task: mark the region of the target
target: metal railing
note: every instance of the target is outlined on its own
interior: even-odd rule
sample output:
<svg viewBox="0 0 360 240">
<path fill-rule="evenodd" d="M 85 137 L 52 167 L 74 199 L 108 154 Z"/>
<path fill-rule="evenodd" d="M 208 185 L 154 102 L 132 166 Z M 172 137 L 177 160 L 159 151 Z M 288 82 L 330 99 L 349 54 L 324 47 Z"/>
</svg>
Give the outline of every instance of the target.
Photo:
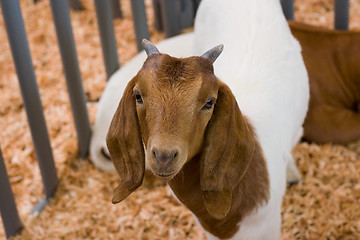
<svg viewBox="0 0 360 240">
<path fill-rule="evenodd" d="M 1 215 L 6 233 L 7 237 L 13 236 L 19 231 L 21 230 L 23 226 L 19 217 L 14 198 L 11 188 L 8 176 L 6 170 L 2 154 L 0 148 L 0 191 L 1 189 L 0 205 Z"/>
<path fill-rule="evenodd" d="M 4 20 L 24 103 L 44 187 L 45 197 L 35 206 L 34 211 L 41 211 L 53 195 L 58 185 L 57 174 L 39 93 L 23 20 L 18 0 L 0 0 Z M 59 46 L 76 129 L 78 138 L 79 152 L 82 159 L 88 155 L 91 132 L 85 98 L 69 13 L 69 5 L 68 0 L 50 0 L 51 9 L 54 21 Z M 165 32 L 166 37 L 177 35 L 183 29 L 192 25 L 196 10 L 201 0 L 153 0 L 156 28 Z M 94 0 L 107 79 L 119 68 L 119 64 L 114 33 L 113 17 L 122 17 L 121 6 L 119 0 Z M 13 236 L 23 227 L 17 211 L 0 148 L 0 210 L 7 237 Z M 149 37 L 144 0 L 131 0 L 131 4 L 138 51 L 142 50 L 141 40 Z M 349 11 L 349 0 L 335 0 L 335 29 L 348 29 Z M 294 19 L 294 0 L 281 0 L 284 13 L 287 19 Z M 70 6 L 78 11 L 82 8 L 80 0 L 70 0 Z"/>
<path fill-rule="evenodd" d="M 4 21 L 17 74 L 33 142 L 42 178 L 42 182 L 44 186 L 45 198 L 40 200 L 38 204 L 34 208 L 33 212 L 41 211 L 55 192 L 59 182 L 57 175 L 52 151 L 39 93 L 21 11 L 18 0 L 0 0 Z M 78 61 L 69 13 L 69 6 L 67 0 L 50 0 L 50 4 L 56 31 L 61 56 L 76 129 L 78 138 L 79 151 L 81 158 L 85 158 L 88 154 L 91 131 Z M 119 67 L 119 65 L 112 20 L 112 14 L 109 0 L 103 1 L 95 0 L 98 21 L 102 44 L 105 67 L 108 79 Z M 0 189 L 1 193 L 0 204 L 0 209 L 5 229 L 6 236 L 9 237 L 15 234 L 23 227 L 18 214 L 9 182 L 2 155 L 0 155 Z M 70 1 L 74 8 L 81 6 L 79 1 Z"/>
</svg>

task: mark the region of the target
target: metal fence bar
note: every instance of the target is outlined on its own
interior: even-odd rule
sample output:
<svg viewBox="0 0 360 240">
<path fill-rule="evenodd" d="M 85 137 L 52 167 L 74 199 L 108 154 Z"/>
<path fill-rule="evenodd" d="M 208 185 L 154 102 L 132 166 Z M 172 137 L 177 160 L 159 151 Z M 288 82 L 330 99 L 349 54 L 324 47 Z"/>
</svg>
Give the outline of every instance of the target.
<svg viewBox="0 0 360 240">
<path fill-rule="evenodd" d="M 114 72 L 119 68 L 119 64 L 117 50 L 115 37 L 114 32 L 114 28 L 112 20 L 112 16 L 110 4 L 110 0 L 94 0 L 99 31 L 100 35 L 103 54 L 104 61 L 108 80 Z"/>
<path fill-rule="evenodd" d="M 123 18 L 123 16 L 120 0 L 111 0 L 111 6 L 113 19 L 122 18 Z"/>
<path fill-rule="evenodd" d="M 201 1 L 202 0 L 192 0 L 194 9 L 194 18 L 195 16 L 195 15 L 199 6 L 199 5 Z"/>
<path fill-rule="evenodd" d="M 137 48 L 139 52 L 144 49 L 143 48 L 142 43 L 142 39 L 149 39 L 150 35 L 149 34 L 147 23 L 144 0 L 131 0 L 131 4 L 132 14 L 136 36 Z"/>
<path fill-rule="evenodd" d="M 335 29 L 340 30 L 348 30 L 349 26 L 349 0 L 335 0 L 334 3 L 335 19 L 334 20 Z"/>
<path fill-rule="evenodd" d="M 83 89 L 81 76 L 79 68 L 75 45 L 70 19 L 68 3 L 67 1 L 59 0 L 50 0 L 52 13 L 56 29 L 57 37 L 61 55 L 68 90 L 70 97 L 71 106 L 78 138 L 79 149 L 81 158 L 85 158 L 87 156 L 89 149 L 89 143 L 91 134 L 91 130 L 86 105 L 85 95 Z"/>
<path fill-rule="evenodd" d="M 29 48 L 25 31 L 24 23 L 22 17 L 19 4 L 19 1 L 7 0 L 1 0 L 1 6 L 12 54 L 13 57 L 23 99 L 35 148 L 36 155 L 39 163 L 42 178 L 45 192 L 47 198 L 50 198 L 54 193 L 58 184 L 58 179 L 56 174 L 56 170 L 51 148 L 50 142 L 40 98 Z"/>
<path fill-rule="evenodd" d="M 194 16 L 195 10 L 194 6 L 196 3 L 192 0 L 181 0 L 180 2 L 179 0 L 178 12 L 179 16 L 178 17 L 178 29 L 179 33 L 182 29 L 188 28 L 192 26 L 194 21 Z"/>
<path fill-rule="evenodd" d="M 281 3 L 284 15 L 285 15 L 286 19 L 290 20 L 294 20 L 294 0 L 281 0 Z"/>
<path fill-rule="evenodd" d="M 58 184 L 58 180 L 47 129 L 35 75 L 23 21 L 21 12 L 20 10 L 19 1 L 9 0 L 1 0 L 2 13 L 4 18 L 10 46 L 16 69 L 23 99 L 33 140 L 36 154 L 41 172 L 42 179 L 44 186 L 45 193 L 47 198 L 50 198 L 54 193 Z"/>
<path fill-rule="evenodd" d="M 68 2 L 71 8 L 72 9 L 76 11 L 81 11 L 83 8 L 83 4 L 82 6 L 81 0 L 68 0 Z"/>
<path fill-rule="evenodd" d="M 170 1 L 164 0 L 153 0 L 153 4 L 155 19 L 155 26 L 158 31 L 164 31 L 166 36 L 167 37 L 171 37 L 179 34 L 182 30 L 193 26 L 195 14 L 198 6 L 201 0 L 174 0 Z"/>
<path fill-rule="evenodd" d="M 161 4 L 159 0 L 153 0 L 152 2 L 153 6 L 154 18 L 154 25 L 157 31 L 163 31 L 163 20 L 161 14 Z"/>
<path fill-rule="evenodd" d="M 22 229 L 23 226 L 18 214 L 15 201 L 6 170 L 2 154 L 0 148 L 0 189 L 1 193 L 0 202 L 0 211 L 7 238 L 13 236 Z"/>
<path fill-rule="evenodd" d="M 164 29 L 166 37 L 168 38 L 179 34 L 178 18 L 177 20 L 178 15 L 175 1 L 161 0 L 160 1 L 162 6 L 161 9 L 161 14 L 163 19 Z"/>
</svg>

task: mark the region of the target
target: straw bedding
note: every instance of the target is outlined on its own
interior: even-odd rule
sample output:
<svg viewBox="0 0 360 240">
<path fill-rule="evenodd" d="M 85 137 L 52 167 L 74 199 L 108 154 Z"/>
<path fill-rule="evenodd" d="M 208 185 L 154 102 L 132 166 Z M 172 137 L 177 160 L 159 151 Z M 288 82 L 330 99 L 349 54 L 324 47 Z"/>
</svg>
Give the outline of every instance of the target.
<svg viewBox="0 0 360 240">
<path fill-rule="evenodd" d="M 23 231 L 12 239 L 205 239 L 204 235 L 189 211 L 174 200 L 169 189 L 164 183 L 149 176 L 142 187 L 120 204 L 111 205 L 112 191 L 118 179 L 116 174 L 99 171 L 87 160 L 79 160 L 76 136 L 55 33 L 48 1 L 43 0 L 34 5 L 31 0 L 21 0 L 21 6 L 48 129 L 60 183 L 57 191 L 50 205 L 37 216 L 31 215 L 30 211 L 43 196 L 43 189 L 25 113 L 4 26 L 2 16 L 0 20 L 0 108 L 0 143 L 21 219 L 25 225 Z M 360 239 L 360 142 L 346 146 L 301 143 L 292 151 L 303 177 L 303 183 L 289 187 L 283 202 L 283 210 L 282 239 Z M 71 12 L 72 23 L 91 123 L 93 123 L 96 114 L 97 102 L 106 84 L 106 80 L 93 2 L 89 0 L 82 0 L 86 10 L 79 12 Z M 331 0 L 301 0 L 296 2 L 296 19 L 300 21 L 332 28 L 333 23 L 333 9 Z M 122 1 L 125 19 L 114 21 L 120 63 L 124 64 L 136 54 L 136 48 L 129 1 Z M 360 0 L 351 0 L 351 15 L 350 28 L 360 30 Z M 147 12 L 152 40 L 156 42 L 164 38 L 163 34 L 154 31 L 150 0 L 146 0 Z M 3 228 L 0 226 L 0 238 L 5 238 Z"/>
</svg>

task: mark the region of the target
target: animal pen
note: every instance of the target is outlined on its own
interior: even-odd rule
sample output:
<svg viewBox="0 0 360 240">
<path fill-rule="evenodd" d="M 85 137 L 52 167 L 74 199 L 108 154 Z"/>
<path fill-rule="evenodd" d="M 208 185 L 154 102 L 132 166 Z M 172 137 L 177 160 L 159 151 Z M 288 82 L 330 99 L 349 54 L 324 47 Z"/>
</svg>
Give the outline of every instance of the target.
<svg viewBox="0 0 360 240">
<path fill-rule="evenodd" d="M 0 38 L 5 39 L 5 28 L 9 45 L 3 40 L 0 46 L 0 94 L 1 98 L 0 115 L 0 144 L 3 150 L 0 154 L 0 207 L 4 231 L 0 228 L 0 237 L 13 237 L 17 239 L 96 239 L 205 239 L 203 234 L 188 211 L 174 200 L 163 182 L 147 183 L 121 205 L 111 206 L 111 192 L 117 180 L 115 174 L 102 172 L 94 168 L 87 159 L 91 129 L 96 110 L 96 103 L 108 79 L 121 65 L 125 63 L 141 50 L 141 39 L 150 37 L 153 42 L 176 35 L 191 27 L 196 9 L 200 1 L 184 0 L 169 1 L 163 0 L 139 0 L 123 1 L 103 0 L 63 1 L 55 0 L 29 1 L 1 0 L 1 7 Z M 300 143 L 293 153 L 304 179 L 299 185 L 290 187 L 284 199 L 282 239 L 360 239 L 360 181 L 358 172 L 360 168 L 360 147 L 359 143 L 346 146 Z M 281 0 L 286 18 L 318 25 L 344 30 L 360 30 L 360 0 L 309 0 L 303 1 Z M 22 102 L 18 90 L 17 79 L 21 90 Z M 67 95 L 62 81 L 66 81 Z M 27 126 L 25 112 L 30 130 Z M 40 170 L 36 167 L 36 159 Z M 72 112 L 74 127 L 71 119 Z"/>
</svg>

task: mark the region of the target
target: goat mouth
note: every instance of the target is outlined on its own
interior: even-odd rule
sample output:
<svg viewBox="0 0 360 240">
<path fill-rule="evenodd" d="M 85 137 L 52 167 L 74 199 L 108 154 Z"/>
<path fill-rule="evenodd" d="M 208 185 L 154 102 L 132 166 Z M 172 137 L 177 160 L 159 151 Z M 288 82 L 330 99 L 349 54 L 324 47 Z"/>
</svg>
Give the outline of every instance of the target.
<svg viewBox="0 0 360 240">
<path fill-rule="evenodd" d="M 162 173 L 154 172 L 155 176 L 161 179 L 166 180 L 171 180 L 177 173 L 178 172 L 166 173 Z"/>
</svg>

